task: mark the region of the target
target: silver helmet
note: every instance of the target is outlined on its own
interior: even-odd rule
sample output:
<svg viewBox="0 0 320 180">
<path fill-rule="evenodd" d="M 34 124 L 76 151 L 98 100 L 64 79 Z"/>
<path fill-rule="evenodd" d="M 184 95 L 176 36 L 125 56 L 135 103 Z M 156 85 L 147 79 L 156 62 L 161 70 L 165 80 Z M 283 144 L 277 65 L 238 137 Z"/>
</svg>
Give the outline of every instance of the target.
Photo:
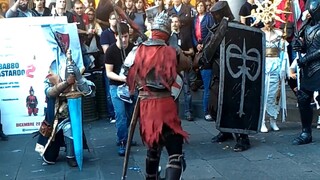
<svg viewBox="0 0 320 180">
<path fill-rule="evenodd" d="M 157 30 L 162 31 L 168 34 L 169 36 L 171 33 L 171 25 L 170 20 L 168 14 L 163 11 L 157 15 L 156 16 L 153 21 L 151 26 L 151 30 Z"/>
</svg>

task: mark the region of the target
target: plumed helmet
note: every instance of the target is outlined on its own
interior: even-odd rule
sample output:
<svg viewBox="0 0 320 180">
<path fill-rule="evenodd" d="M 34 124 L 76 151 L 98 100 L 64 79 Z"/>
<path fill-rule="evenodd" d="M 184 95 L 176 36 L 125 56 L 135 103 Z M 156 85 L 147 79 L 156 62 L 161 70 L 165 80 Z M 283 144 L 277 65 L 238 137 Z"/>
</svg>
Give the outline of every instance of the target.
<svg viewBox="0 0 320 180">
<path fill-rule="evenodd" d="M 315 22 L 319 22 L 320 20 L 320 0 L 307 0 L 306 4 L 305 9 L 308 10 L 311 16 L 312 21 Z"/>
<path fill-rule="evenodd" d="M 171 33 L 171 25 L 170 20 L 168 14 L 163 11 L 157 15 L 154 19 L 154 21 L 153 21 L 151 26 L 151 30 L 157 30 L 167 33 L 169 36 Z"/>
</svg>

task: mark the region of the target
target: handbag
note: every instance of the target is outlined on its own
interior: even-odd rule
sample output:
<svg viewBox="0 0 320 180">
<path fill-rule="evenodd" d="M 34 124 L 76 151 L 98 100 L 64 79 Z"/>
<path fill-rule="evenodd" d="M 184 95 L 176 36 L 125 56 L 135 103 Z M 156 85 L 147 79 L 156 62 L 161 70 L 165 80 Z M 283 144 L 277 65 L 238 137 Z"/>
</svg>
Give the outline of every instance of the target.
<svg viewBox="0 0 320 180">
<path fill-rule="evenodd" d="M 39 129 L 39 133 L 43 136 L 46 137 L 50 137 L 52 134 L 53 128 L 51 124 L 47 121 L 48 117 L 48 112 L 46 112 L 45 117 L 45 118 L 42 122 Z M 57 114 L 60 107 L 60 104 L 59 107 L 58 107 L 54 117 L 55 120 L 57 115 Z"/>
<path fill-rule="evenodd" d="M 53 129 L 53 127 L 45 120 L 43 120 L 40 126 L 39 131 L 42 136 L 46 137 L 50 137 L 52 133 Z"/>
</svg>

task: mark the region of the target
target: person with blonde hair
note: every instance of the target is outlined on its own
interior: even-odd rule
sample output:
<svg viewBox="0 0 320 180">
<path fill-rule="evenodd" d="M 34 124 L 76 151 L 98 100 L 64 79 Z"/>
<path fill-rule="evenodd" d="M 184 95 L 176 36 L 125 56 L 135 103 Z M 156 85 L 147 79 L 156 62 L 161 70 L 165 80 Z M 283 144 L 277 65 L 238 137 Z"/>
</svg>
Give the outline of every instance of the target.
<svg viewBox="0 0 320 180">
<path fill-rule="evenodd" d="M 266 76 L 265 77 L 266 81 L 265 86 L 266 84 L 265 95 L 265 106 L 264 111 L 269 116 L 270 126 L 274 131 L 278 131 L 279 127 L 277 126 L 276 122 L 279 112 L 281 103 L 277 102 L 277 93 L 280 89 L 279 88 L 279 83 L 285 83 L 281 79 L 285 80 L 288 69 L 287 70 L 289 60 L 287 55 L 286 48 L 288 43 L 282 38 L 283 34 L 281 30 L 274 27 L 274 20 L 269 22 L 264 22 L 264 26 L 262 30 L 266 35 L 266 68 L 265 72 Z M 268 129 L 265 123 L 265 117 L 262 121 L 261 132 L 268 132 Z M 280 98 L 286 98 L 285 96 Z"/>
</svg>

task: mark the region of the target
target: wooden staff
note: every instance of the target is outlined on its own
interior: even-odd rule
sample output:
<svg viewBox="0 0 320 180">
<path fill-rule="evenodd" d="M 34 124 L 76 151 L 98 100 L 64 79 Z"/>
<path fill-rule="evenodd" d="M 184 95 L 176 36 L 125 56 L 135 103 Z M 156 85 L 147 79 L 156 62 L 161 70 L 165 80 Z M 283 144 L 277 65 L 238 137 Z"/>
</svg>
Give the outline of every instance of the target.
<svg viewBox="0 0 320 180">
<path fill-rule="evenodd" d="M 122 175 L 121 180 L 125 180 L 126 179 L 128 163 L 130 153 L 131 145 L 132 140 L 134 135 L 135 130 L 139 115 L 140 107 L 140 97 L 138 96 L 134 109 L 130 124 L 128 135 L 127 143 L 126 146 L 126 150 L 124 159 Z"/>
</svg>

